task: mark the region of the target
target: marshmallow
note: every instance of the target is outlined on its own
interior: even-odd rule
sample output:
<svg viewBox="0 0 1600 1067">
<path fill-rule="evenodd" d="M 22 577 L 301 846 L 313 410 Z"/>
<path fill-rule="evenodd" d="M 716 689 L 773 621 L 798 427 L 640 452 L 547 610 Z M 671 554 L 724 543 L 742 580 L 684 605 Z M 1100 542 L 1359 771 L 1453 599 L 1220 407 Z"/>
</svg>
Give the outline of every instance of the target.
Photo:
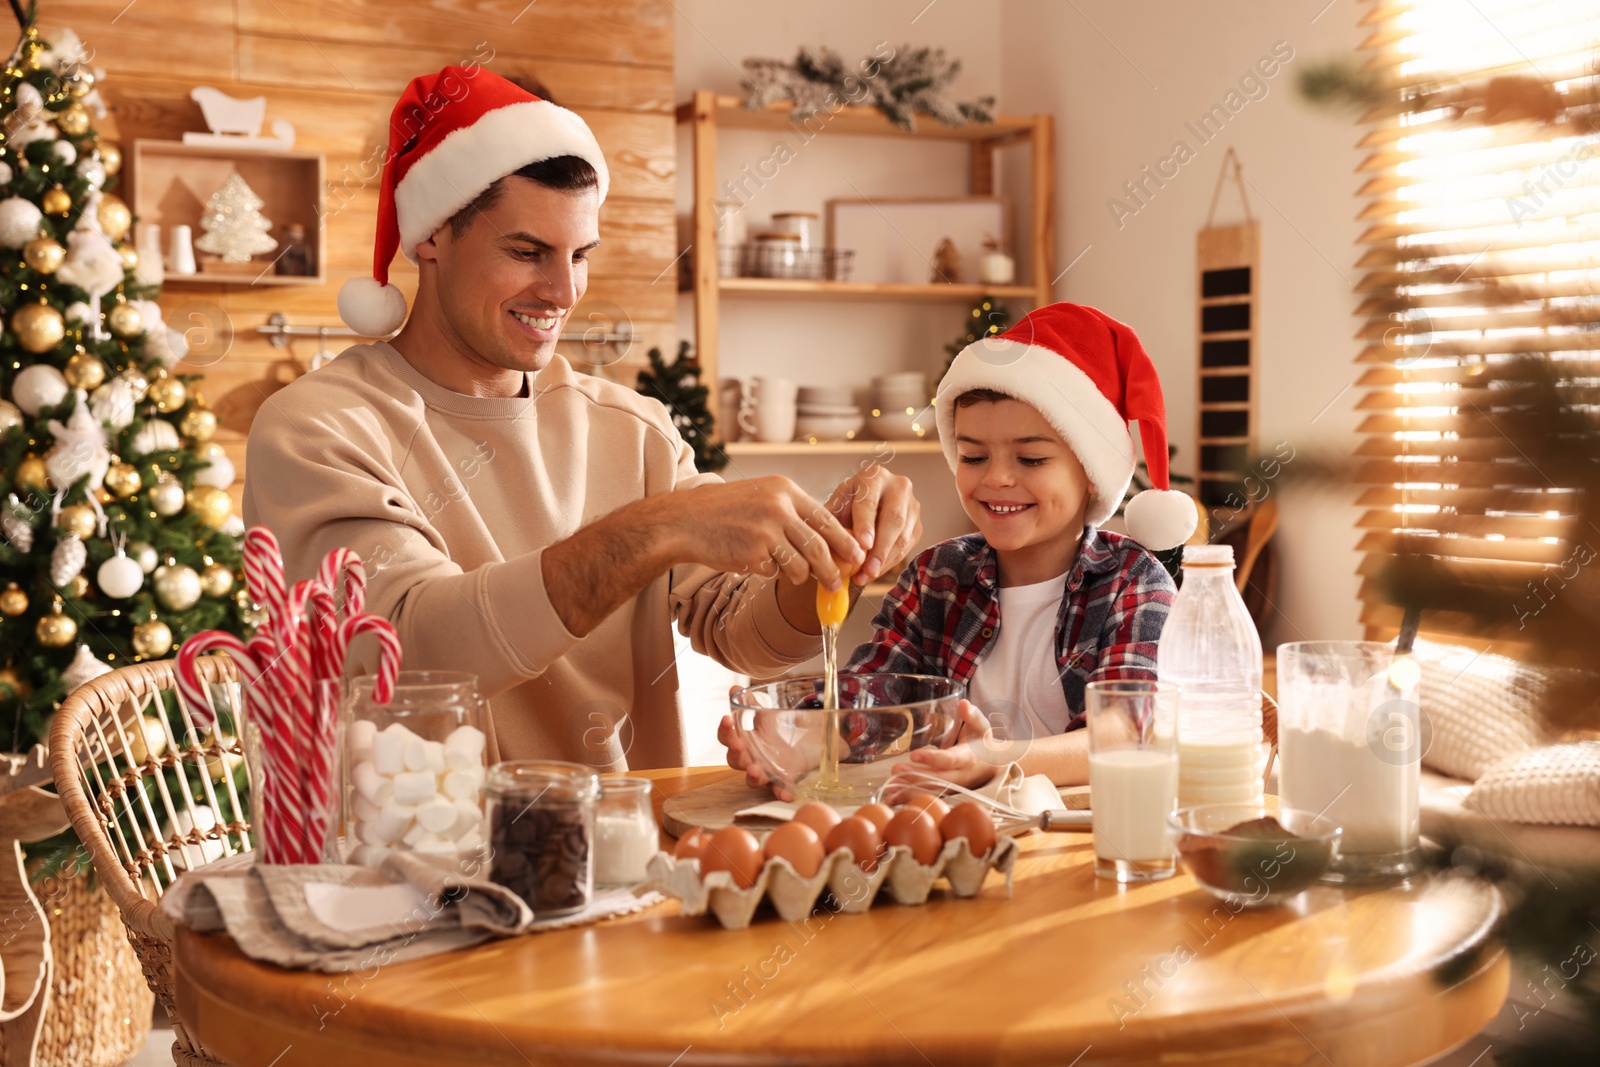
<svg viewBox="0 0 1600 1067">
<path fill-rule="evenodd" d="M 380 806 L 379 814 L 365 825 L 370 828 L 374 836 L 378 837 L 383 844 L 389 844 L 401 838 L 411 826 L 418 809 L 414 806 L 397 803 L 392 800 Z"/>
<path fill-rule="evenodd" d="M 485 734 L 474 726 L 464 725 L 455 729 L 448 735 L 443 743 L 447 753 L 454 752 L 466 757 L 470 757 L 470 763 L 481 766 L 486 742 Z"/>
<path fill-rule="evenodd" d="M 377 732 L 376 725 L 370 720 L 358 719 L 351 722 L 347 730 L 346 745 L 353 758 L 360 759 L 369 758 L 373 740 Z"/>
<path fill-rule="evenodd" d="M 452 770 L 444 775 L 441 787 L 444 794 L 454 800 L 477 801 L 484 777 L 483 769 L 479 766 L 466 770 Z"/>
<path fill-rule="evenodd" d="M 390 842 L 383 839 L 381 835 L 376 831 L 374 824 L 364 822 L 357 825 L 356 832 L 357 836 L 364 844 L 379 847 L 386 847 Z"/>
<path fill-rule="evenodd" d="M 457 813 L 453 803 L 449 800 L 441 797 L 437 797 L 418 807 L 416 813 L 417 824 L 432 833 L 443 834 L 454 827 L 457 817 Z"/>
<path fill-rule="evenodd" d="M 446 769 L 445 751 L 442 742 L 432 741 L 425 741 L 425 769 L 441 775 Z"/>
<path fill-rule="evenodd" d="M 482 825 L 482 812 L 478 804 L 472 801 L 458 799 L 454 801 L 455 823 L 444 835 L 454 839 L 460 839 L 469 834 L 478 833 Z"/>
<path fill-rule="evenodd" d="M 399 773 L 394 777 L 393 799 L 403 804 L 420 805 L 433 799 L 437 791 L 437 778 L 432 772 L 420 770 Z"/>
<path fill-rule="evenodd" d="M 414 848 L 417 843 L 427 837 L 432 836 L 419 824 L 411 827 L 401 839 L 402 843 L 407 847 Z"/>
<path fill-rule="evenodd" d="M 355 764 L 351 772 L 352 783 L 358 795 L 365 798 L 370 804 L 379 805 L 390 799 L 394 791 L 393 783 L 382 776 L 373 761 L 363 761 Z"/>
<path fill-rule="evenodd" d="M 469 831 L 456 841 L 456 848 L 463 853 L 469 853 L 479 851 L 485 847 L 485 839 L 476 831 Z"/>
<path fill-rule="evenodd" d="M 434 834 L 426 834 L 411 846 L 414 852 L 426 854 L 439 854 L 454 853 L 457 847 L 454 843 Z"/>
<path fill-rule="evenodd" d="M 420 771 L 428 769 L 427 744 L 422 738 L 413 737 L 406 741 L 403 753 L 405 769 L 409 771 Z"/>
<path fill-rule="evenodd" d="M 450 770 L 470 770 L 476 767 L 482 767 L 481 757 L 476 757 L 465 751 L 446 747 L 444 752 L 446 767 Z"/>
<path fill-rule="evenodd" d="M 385 775 L 394 775 L 406 770 L 404 759 L 405 741 L 392 727 L 376 734 L 371 740 L 372 761 L 377 773 Z"/>
<path fill-rule="evenodd" d="M 363 822 L 369 821 L 375 818 L 380 810 L 379 804 L 370 801 L 358 792 L 353 795 L 352 802 L 352 815 L 355 820 Z M 389 787 L 392 793 L 392 783 Z"/>
</svg>

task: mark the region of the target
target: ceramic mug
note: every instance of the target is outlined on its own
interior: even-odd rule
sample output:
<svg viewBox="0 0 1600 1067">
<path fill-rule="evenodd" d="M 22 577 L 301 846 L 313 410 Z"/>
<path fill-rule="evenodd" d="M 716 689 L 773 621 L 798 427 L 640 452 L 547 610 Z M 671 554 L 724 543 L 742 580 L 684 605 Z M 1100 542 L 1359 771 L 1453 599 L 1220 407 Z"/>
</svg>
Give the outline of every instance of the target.
<svg viewBox="0 0 1600 1067">
<path fill-rule="evenodd" d="M 794 438 L 797 413 L 797 385 L 789 379 L 758 377 L 744 391 L 738 419 L 741 428 L 760 442 L 787 442 Z"/>
</svg>

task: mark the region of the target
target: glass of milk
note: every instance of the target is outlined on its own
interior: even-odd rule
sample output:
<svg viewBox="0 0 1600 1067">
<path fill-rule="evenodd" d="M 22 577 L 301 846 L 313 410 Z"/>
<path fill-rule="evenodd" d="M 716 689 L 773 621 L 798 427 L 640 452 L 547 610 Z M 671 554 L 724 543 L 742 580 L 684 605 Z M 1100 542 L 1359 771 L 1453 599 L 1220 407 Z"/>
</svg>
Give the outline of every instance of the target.
<svg viewBox="0 0 1600 1067">
<path fill-rule="evenodd" d="M 1176 871 L 1175 858 L 1166 830 L 1166 818 L 1176 807 L 1178 790 L 1177 687 L 1155 681 L 1094 681 L 1087 686 L 1086 701 L 1094 846 L 1097 876 L 1124 883 L 1168 878 Z"/>
<path fill-rule="evenodd" d="M 1395 657 L 1393 646 L 1378 642 L 1332 641 L 1290 643 L 1279 647 L 1277 661 L 1278 685 L 1279 794 L 1282 805 L 1328 816 L 1344 828 L 1339 851 L 1324 881 L 1377 882 L 1402 879 L 1419 869 L 1419 794 L 1422 741 L 1416 688 L 1421 674 L 1411 657 Z"/>
</svg>

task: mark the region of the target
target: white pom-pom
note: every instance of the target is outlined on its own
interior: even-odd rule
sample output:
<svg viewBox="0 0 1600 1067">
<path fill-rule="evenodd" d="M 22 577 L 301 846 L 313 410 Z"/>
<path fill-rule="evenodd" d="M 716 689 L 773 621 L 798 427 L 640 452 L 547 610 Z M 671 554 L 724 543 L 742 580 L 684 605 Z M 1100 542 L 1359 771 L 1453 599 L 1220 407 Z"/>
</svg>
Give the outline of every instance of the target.
<svg viewBox="0 0 1600 1067">
<path fill-rule="evenodd" d="M 10 197 L 0 202 L 0 245 L 9 248 L 20 248 L 29 240 L 38 235 L 43 216 L 39 207 L 30 201 L 21 197 Z"/>
<path fill-rule="evenodd" d="M 357 277 L 347 281 L 341 286 L 337 299 L 338 310 L 343 321 L 360 336 L 383 338 L 395 333 L 404 323 L 407 312 L 407 301 L 398 288 L 390 284 L 381 285 L 372 277 Z"/>
<path fill-rule="evenodd" d="M 1127 504 L 1124 513 L 1128 534 L 1150 551 L 1164 551 L 1183 545 L 1196 528 L 1198 515 L 1195 500 L 1183 492 L 1170 490 L 1146 490 L 1138 494 Z"/>
<path fill-rule="evenodd" d="M 61 164 L 69 166 L 75 163 L 77 157 L 75 148 L 71 142 L 65 141 L 59 141 L 51 147 L 53 153 Z"/>
</svg>

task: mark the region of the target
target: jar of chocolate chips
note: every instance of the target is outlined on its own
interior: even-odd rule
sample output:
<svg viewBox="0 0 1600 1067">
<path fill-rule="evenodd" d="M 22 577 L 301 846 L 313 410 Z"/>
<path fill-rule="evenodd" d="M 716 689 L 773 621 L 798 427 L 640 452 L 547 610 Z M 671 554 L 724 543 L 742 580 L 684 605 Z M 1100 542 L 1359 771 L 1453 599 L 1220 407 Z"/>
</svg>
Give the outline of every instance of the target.
<svg viewBox="0 0 1600 1067">
<path fill-rule="evenodd" d="M 591 902 L 593 882 L 595 810 L 601 783 L 592 769 L 574 763 L 532 760 L 496 763 L 490 772 L 486 788 L 492 861 L 490 879 L 518 894 L 540 919 L 578 913 Z"/>
</svg>

